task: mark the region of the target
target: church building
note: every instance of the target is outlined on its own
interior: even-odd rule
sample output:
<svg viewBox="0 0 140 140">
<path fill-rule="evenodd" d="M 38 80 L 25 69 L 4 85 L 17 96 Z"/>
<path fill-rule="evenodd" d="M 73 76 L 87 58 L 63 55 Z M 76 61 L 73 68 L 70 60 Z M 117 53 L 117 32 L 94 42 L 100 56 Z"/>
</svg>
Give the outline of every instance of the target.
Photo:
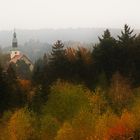
<svg viewBox="0 0 140 140">
<path fill-rule="evenodd" d="M 19 50 L 18 45 L 18 43 L 15 30 L 14 29 L 12 44 L 12 49 L 10 55 L 10 63 L 14 63 L 15 65 L 18 61 L 22 60 L 28 65 L 29 65 L 30 70 L 32 71 L 33 69 L 33 64 L 29 58 Z"/>
</svg>

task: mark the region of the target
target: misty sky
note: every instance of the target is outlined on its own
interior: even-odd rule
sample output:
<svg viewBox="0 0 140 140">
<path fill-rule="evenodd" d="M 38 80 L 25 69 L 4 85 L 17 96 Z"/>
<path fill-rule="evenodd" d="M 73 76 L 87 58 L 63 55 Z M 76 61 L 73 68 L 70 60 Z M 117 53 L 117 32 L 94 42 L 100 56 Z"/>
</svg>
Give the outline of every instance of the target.
<svg viewBox="0 0 140 140">
<path fill-rule="evenodd" d="M 86 27 L 93 27 L 118 28 L 122 28 L 125 23 L 126 23 L 133 27 L 134 28 L 139 28 L 140 30 L 140 0 L 0 0 L 0 30 L 12 30 L 13 28 L 22 29 L 30 29 L 53 28 L 68 28 L 73 27 L 71 28 Z"/>
</svg>

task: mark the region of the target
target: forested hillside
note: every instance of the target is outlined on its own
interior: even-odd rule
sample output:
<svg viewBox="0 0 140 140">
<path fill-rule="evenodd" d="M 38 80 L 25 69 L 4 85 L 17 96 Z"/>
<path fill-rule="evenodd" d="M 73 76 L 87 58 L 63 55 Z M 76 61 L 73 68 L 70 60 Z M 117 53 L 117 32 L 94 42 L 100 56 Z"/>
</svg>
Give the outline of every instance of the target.
<svg viewBox="0 0 140 140">
<path fill-rule="evenodd" d="M 61 40 L 57 40 L 52 46 L 49 54 L 44 49 L 44 55 L 35 61 L 34 69 L 30 74 L 30 78 L 22 77 L 20 71 L 18 74 L 16 69 L 11 63 L 5 71 L 5 65 L 9 56 L 1 51 L 0 56 L 0 60 L 1 64 L 0 69 L 0 140 L 140 140 L 140 35 L 135 33 L 128 25 L 125 25 L 121 33 L 115 38 L 111 35 L 110 30 L 106 29 L 101 36 L 98 37 L 99 43 L 97 43 L 91 47 L 84 45 L 73 46 L 67 45 Z"/>
</svg>

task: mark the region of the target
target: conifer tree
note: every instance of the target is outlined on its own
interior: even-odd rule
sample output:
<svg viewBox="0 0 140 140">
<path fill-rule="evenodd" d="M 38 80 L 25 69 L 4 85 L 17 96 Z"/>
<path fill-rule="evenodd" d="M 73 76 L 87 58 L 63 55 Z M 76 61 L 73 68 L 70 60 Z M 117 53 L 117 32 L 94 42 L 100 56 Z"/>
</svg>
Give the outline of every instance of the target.
<svg viewBox="0 0 140 140">
<path fill-rule="evenodd" d="M 52 51 L 50 61 L 49 65 L 50 63 L 50 70 L 51 68 L 50 73 L 50 75 L 52 75 L 51 79 L 55 79 L 64 77 L 65 71 L 65 65 L 66 67 L 65 62 L 66 59 L 65 58 L 65 53 L 64 44 L 59 40 L 55 41 L 57 42 L 52 46 Z"/>
<path fill-rule="evenodd" d="M 107 29 L 104 31 L 104 35 L 103 33 L 102 38 L 100 37 L 98 37 L 100 42 L 105 39 L 109 39 L 112 38 L 110 33 L 109 29 Z"/>
<path fill-rule="evenodd" d="M 65 50 L 64 49 L 64 45 L 61 40 L 57 40 L 56 42 L 52 47 L 52 51 L 51 55 L 52 55 L 51 59 L 53 60 L 57 60 L 55 59 L 62 57 L 64 54 Z"/>
<path fill-rule="evenodd" d="M 107 28 L 102 36 L 103 37 L 99 37 L 99 39 L 100 43 L 98 44 L 97 45 L 93 50 L 92 55 L 93 53 L 94 66 L 96 70 L 95 71 L 97 77 L 99 77 L 99 76 L 103 71 L 104 73 L 107 77 L 108 78 L 110 78 L 113 73 L 116 69 L 116 65 L 114 65 L 116 62 L 116 58 L 117 54 L 116 56 L 117 51 L 116 44 L 117 44 L 116 41 L 111 35 L 110 31 Z"/>
<path fill-rule="evenodd" d="M 119 40 L 119 43 L 123 45 L 124 46 L 131 45 L 129 44 L 133 43 L 136 37 L 136 34 L 133 35 L 133 30 L 134 32 L 133 28 L 131 31 L 131 28 L 126 24 L 124 25 L 124 29 L 125 30 L 121 31 L 121 36 L 118 36 Z"/>
</svg>

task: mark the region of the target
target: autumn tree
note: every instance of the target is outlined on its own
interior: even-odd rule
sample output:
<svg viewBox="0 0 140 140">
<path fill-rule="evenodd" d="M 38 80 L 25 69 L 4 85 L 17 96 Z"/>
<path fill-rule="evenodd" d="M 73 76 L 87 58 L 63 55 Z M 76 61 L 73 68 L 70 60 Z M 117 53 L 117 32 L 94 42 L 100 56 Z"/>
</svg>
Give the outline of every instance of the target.
<svg viewBox="0 0 140 140">
<path fill-rule="evenodd" d="M 33 117 L 31 117 L 31 115 L 28 111 L 27 109 L 19 109 L 21 110 L 17 110 L 11 117 L 8 124 L 8 130 L 9 140 L 26 140 L 33 139 L 34 135 L 34 130 L 32 126 L 34 119 L 33 121 Z"/>
<path fill-rule="evenodd" d="M 44 107 L 44 111 L 42 111 L 46 114 L 50 114 L 54 117 L 56 118 L 61 122 L 63 122 L 65 120 L 70 120 L 77 112 L 81 108 L 87 105 L 88 103 L 88 97 L 86 91 L 82 85 L 76 85 L 69 83 L 61 81 L 57 81 L 51 88 L 50 93 L 48 96 L 48 101 L 47 101 L 45 106 Z"/>
<path fill-rule="evenodd" d="M 40 135 L 40 139 L 43 140 L 49 139 L 50 140 L 54 140 L 57 134 L 57 132 L 60 128 L 61 124 L 57 119 L 57 118 L 52 117 L 54 116 L 43 114 L 40 124 L 41 124 L 40 129 L 41 130 L 37 130 L 41 132 Z"/>
<path fill-rule="evenodd" d="M 116 73 L 113 75 L 111 85 L 108 96 L 108 100 L 110 104 L 117 113 L 121 113 L 122 110 L 128 107 L 128 105 L 131 105 L 133 100 L 133 95 L 129 82 L 117 72 L 118 73 Z"/>
</svg>

